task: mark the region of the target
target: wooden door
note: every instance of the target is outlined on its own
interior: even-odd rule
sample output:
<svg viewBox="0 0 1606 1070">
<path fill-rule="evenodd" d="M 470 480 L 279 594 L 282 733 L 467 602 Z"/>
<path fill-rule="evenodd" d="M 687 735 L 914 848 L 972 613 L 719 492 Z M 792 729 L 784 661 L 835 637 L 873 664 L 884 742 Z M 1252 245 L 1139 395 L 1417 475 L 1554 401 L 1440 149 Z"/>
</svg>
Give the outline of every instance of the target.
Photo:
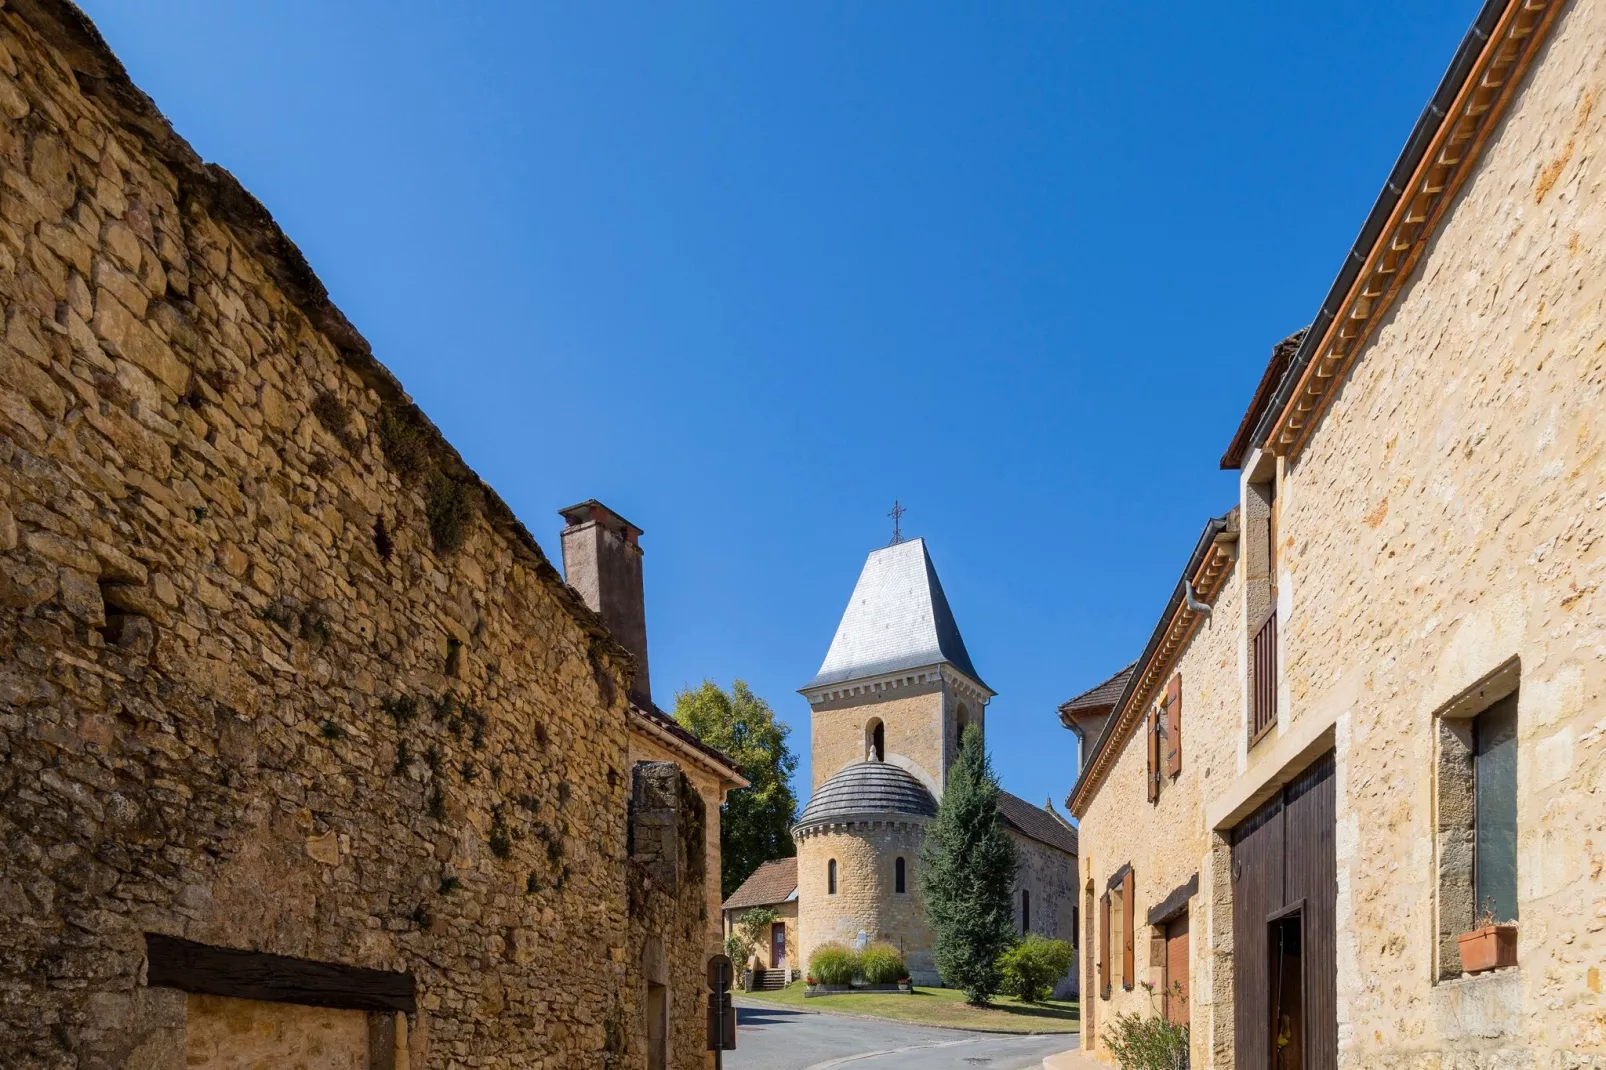
<svg viewBox="0 0 1606 1070">
<path fill-rule="evenodd" d="M 784 922 L 772 922 L 770 957 L 770 968 L 777 969 L 784 969 L 786 965 L 786 932 Z"/>
<path fill-rule="evenodd" d="M 1189 1021 L 1189 918 L 1185 913 L 1167 924 L 1165 934 L 1164 1005 L 1167 1018 L 1174 1023 L 1186 1025 Z"/>
<path fill-rule="evenodd" d="M 1297 776 L 1287 787 L 1234 830 L 1232 853 L 1236 1065 L 1256 1070 L 1337 1070 L 1336 965 L 1336 881 L 1334 763 L 1330 753 Z M 1292 1036 L 1296 1030 L 1298 1050 L 1278 1052 L 1278 1036 Z"/>
</svg>

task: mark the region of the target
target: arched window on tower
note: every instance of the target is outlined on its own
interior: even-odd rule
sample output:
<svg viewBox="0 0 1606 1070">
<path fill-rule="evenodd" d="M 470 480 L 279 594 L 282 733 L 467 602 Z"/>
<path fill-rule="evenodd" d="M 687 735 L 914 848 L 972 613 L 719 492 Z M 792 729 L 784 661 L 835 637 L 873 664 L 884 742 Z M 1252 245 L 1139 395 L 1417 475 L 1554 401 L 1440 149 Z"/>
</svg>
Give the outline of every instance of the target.
<svg viewBox="0 0 1606 1070">
<path fill-rule="evenodd" d="M 885 762 L 885 728 L 883 722 L 878 718 L 872 720 L 866 728 L 866 757 L 868 761 Z"/>
<path fill-rule="evenodd" d="M 902 857 L 895 858 L 895 892 L 899 894 L 906 894 L 906 860 Z"/>
<path fill-rule="evenodd" d="M 828 894 L 833 895 L 837 893 L 837 863 L 835 859 L 828 860 L 827 871 L 827 890 Z"/>
<path fill-rule="evenodd" d="M 968 709 L 964 704 L 959 704 L 957 711 L 955 725 L 955 731 L 954 752 L 956 756 L 962 745 L 964 733 L 970 721 L 970 715 Z"/>
<path fill-rule="evenodd" d="M 1023 935 L 1030 931 L 1030 894 L 1028 890 L 1022 888 L 1021 897 L 1021 931 Z"/>
</svg>

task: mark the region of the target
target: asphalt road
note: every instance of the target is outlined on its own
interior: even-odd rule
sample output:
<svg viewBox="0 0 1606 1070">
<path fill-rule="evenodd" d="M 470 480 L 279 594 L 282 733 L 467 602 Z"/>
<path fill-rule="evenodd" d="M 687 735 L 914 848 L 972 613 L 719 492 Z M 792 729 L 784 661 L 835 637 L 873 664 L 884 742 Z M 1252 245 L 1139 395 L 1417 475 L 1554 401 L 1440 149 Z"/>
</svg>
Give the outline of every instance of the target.
<svg viewBox="0 0 1606 1070">
<path fill-rule="evenodd" d="M 1077 1046 L 1077 1035 L 1014 1036 L 929 1028 L 751 1004 L 738 1007 L 738 1049 L 724 1054 L 724 1070 L 872 1070 L 1039 1070 L 1044 1057 Z"/>
</svg>

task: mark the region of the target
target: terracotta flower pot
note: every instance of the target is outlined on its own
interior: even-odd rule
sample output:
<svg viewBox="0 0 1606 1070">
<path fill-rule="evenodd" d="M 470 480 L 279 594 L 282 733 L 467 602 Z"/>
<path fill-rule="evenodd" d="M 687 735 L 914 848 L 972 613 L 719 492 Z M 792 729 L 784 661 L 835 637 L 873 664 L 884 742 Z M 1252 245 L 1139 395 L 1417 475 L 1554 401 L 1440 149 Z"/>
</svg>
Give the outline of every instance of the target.
<svg viewBox="0 0 1606 1070">
<path fill-rule="evenodd" d="M 1459 935 L 1458 940 L 1463 970 L 1469 974 L 1516 965 L 1516 952 L 1517 926 L 1506 924 L 1485 926 L 1470 932 Z"/>
</svg>

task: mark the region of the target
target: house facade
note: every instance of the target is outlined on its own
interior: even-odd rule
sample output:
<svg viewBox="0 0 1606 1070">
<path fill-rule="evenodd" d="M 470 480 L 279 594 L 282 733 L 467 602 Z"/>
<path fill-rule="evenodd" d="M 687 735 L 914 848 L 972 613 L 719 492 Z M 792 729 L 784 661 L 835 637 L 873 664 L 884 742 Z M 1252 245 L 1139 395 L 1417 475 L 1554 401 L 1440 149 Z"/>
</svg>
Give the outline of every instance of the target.
<svg viewBox="0 0 1606 1070">
<path fill-rule="evenodd" d="M 762 863 L 722 906 L 723 932 L 726 937 L 737 934 L 737 926 L 744 914 L 755 909 L 767 910 L 776 915 L 767 932 L 754 948 L 752 964 L 766 975 L 755 979 L 761 987 L 777 987 L 791 982 L 799 974 L 797 861 L 796 856 Z"/>
<path fill-rule="evenodd" d="M 1171 1013 L 1190 1024 L 1193 1066 L 1597 1065 L 1605 1059 L 1606 807 L 1597 788 L 1606 778 L 1605 419 L 1606 191 L 1606 4 L 1492 0 L 1480 12 L 1310 329 L 1279 344 L 1222 464 L 1241 474 L 1237 507 L 1206 529 L 1141 655 L 1110 705 L 1062 713 L 1092 739 L 1069 807 L 1081 821 L 1081 884 L 1094 953 L 1084 956 L 1085 1028 L 1091 1054 L 1109 1060 L 1103 1032 L 1120 1011 Z"/>
</svg>

